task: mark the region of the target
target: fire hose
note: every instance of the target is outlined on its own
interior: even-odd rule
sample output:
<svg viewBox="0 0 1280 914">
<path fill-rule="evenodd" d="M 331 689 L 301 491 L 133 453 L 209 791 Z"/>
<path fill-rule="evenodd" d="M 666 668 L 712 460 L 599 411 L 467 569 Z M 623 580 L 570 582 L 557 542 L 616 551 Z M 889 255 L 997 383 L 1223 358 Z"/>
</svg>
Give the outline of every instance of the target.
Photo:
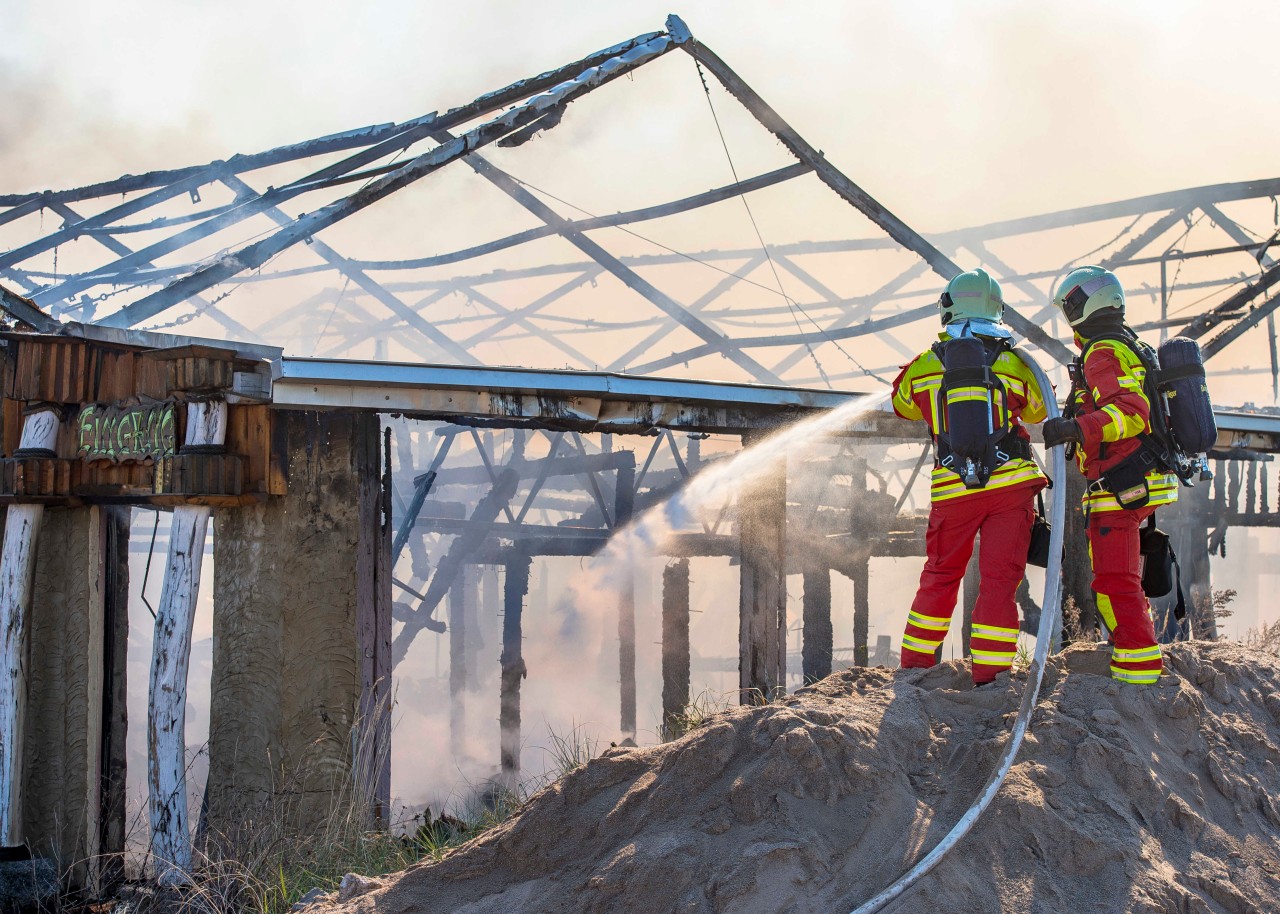
<svg viewBox="0 0 1280 914">
<path fill-rule="evenodd" d="M 1048 655 L 1057 637 L 1057 625 L 1061 602 L 1062 540 L 1065 517 L 1065 478 L 1066 461 L 1063 448 L 1056 447 L 1047 450 L 1051 478 L 1060 484 L 1054 486 L 1049 511 L 1051 538 L 1040 621 L 1021 705 L 1010 736 L 996 769 L 972 805 L 938 844 L 899 879 L 871 899 L 855 909 L 851 914 L 874 914 L 902 895 L 936 866 L 972 828 L 999 791 L 1018 753 L 1028 728 L 1038 696 Z M 1040 366 L 1024 352 L 1018 352 L 1043 392 L 1049 419 L 1060 414 L 1057 404 L 1051 393 L 1053 388 Z"/>
</svg>

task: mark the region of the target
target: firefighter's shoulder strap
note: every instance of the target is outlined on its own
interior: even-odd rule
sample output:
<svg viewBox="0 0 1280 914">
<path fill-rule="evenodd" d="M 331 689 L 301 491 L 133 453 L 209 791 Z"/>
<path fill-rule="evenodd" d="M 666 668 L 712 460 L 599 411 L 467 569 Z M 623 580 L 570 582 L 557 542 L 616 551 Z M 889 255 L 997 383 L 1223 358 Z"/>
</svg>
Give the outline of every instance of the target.
<svg viewBox="0 0 1280 914">
<path fill-rule="evenodd" d="M 1074 406 L 1077 391 L 1087 388 L 1083 367 L 1090 351 L 1097 343 L 1105 341 L 1121 343 L 1141 362 L 1145 370 L 1141 389 L 1149 407 L 1148 425 L 1151 431 L 1140 433 L 1137 438 L 1142 446 L 1169 472 L 1179 473 L 1178 447 L 1171 433 L 1167 406 L 1159 389 L 1160 365 L 1156 351 L 1130 331 L 1103 332 L 1087 342 L 1077 360 L 1078 367 L 1072 377 L 1072 390 L 1068 401 L 1069 409 Z"/>
</svg>

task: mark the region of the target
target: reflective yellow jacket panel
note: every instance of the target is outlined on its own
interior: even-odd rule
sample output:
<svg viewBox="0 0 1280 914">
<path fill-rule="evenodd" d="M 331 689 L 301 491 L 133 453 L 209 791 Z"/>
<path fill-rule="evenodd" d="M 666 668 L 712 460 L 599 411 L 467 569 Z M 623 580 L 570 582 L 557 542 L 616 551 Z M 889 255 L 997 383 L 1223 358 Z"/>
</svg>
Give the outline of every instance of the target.
<svg viewBox="0 0 1280 914">
<path fill-rule="evenodd" d="M 896 414 L 904 418 L 925 421 L 935 441 L 939 427 L 942 423 L 939 398 L 943 372 L 941 361 L 930 348 L 903 368 L 895 382 L 892 403 Z M 1014 352 L 1003 352 L 991 367 L 1006 389 L 1011 425 L 1020 437 L 1031 441 L 1024 424 L 1043 421 L 1046 415 L 1044 396 L 1031 372 Z M 976 495 L 988 490 L 1026 484 L 1044 485 L 1045 477 L 1034 461 L 1014 457 L 996 469 L 984 489 L 967 489 L 958 473 L 939 466 L 936 459 L 932 474 L 931 501 L 936 502 Z M 993 409 L 994 428 L 1004 424 L 1003 405 L 997 402 Z M 944 341 L 951 338 L 943 333 L 940 337 Z"/>
<path fill-rule="evenodd" d="M 1076 451 L 1081 472 L 1092 482 L 1139 449 L 1138 435 L 1150 432 L 1150 404 L 1143 387 L 1146 369 L 1140 358 L 1129 346 L 1114 340 L 1100 340 L 1090 346 L 1082 368 L 1087 388 L 1080 393 L 1074 407 L 1074 414 L 1082 432 L 1083 444 Z M 1177 500 L 1178 484 L 1175 474 L 1153 470 L 1146 475 L 1150 505 L 1168 504 Z M 1086 491 L 1084 503 L 1090 512 L 1124 510 L 1112 494 L 1105 491 Z"/>
</svg>

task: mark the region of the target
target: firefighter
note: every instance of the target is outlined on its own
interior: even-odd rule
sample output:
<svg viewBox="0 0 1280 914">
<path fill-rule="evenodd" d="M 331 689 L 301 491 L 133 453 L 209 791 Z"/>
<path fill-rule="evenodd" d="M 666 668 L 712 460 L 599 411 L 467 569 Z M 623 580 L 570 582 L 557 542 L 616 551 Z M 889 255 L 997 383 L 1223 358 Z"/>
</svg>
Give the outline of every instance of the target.
<svg viewBox="0 0 1280 914">
<path fill-rule="evenodd" d="M 1019 624 L 1015 595 L 1024 574 L 1034 515 L 1033 499 L 1048 481 L 1030 455 L 1030 437 L 1024 425 L 1045 419 L 1044 396 L 1031 372 L 1010 345 L 1011 334 L 1002 322 L 1004 305 L 999 284 L 982 269 L 957 275 L 938 301 L 943 329 L 939 342 L 905 366 L 894 383 L 892 406 L 897 416 L 926 422 L 935 445 L 931 487 L 931 508 L 926 535 L 927 558 L 904 630 L 901 667 L 932 667 L 948 630 L 962 580 L 979 532 L 981 588 L 974 611 L 970 645 L 975 685 L 988 683 L 1010 667 L 1016 654 Z M 965 468 L 948 446 L 958 438 L 959 409 L 949 409 L 952 399 L 965 399 L 979 407 L 980 434 L 992 436 L 987 465 Z M 980 340 L 988 371 L 973 370 L 965 377 L 987 377 L 989 387 L 952 387 L 944 367 L 952 340 Z"/>
<path fill-rule="evenodd" d="M 1149 604 L 1142 590 L 1139 527 L 1160 506 L 1177 500 L 1177 477 L 1152 458 L 1144 443 L 1152 433 L 1150 402 L 1144 390 L 1145 366 L 1133 347 L 1142 345 L 1125 320 L 1125 295 L 1116 275 L 1098 265 L 1074 268 L 1061 282 L 1054 299 L 1074 331 L 1075 342 L 1081 349 L 1065 414 L 1044 423 L 1045 445 L 1072 443 L 1087 486 L 1083 502 L 1097 608 L 1112 636 L 1111 676 L 1123 683 L 1155 684 L 1163 667 Z"/>
</svg>

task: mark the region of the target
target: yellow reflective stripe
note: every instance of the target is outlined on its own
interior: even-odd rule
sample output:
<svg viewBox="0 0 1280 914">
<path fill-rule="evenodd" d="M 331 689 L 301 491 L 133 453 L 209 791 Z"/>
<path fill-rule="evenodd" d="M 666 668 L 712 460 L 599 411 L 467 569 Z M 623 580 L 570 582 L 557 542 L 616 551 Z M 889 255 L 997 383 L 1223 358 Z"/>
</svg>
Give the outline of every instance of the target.
<svg viewBox="0 0 1280 914">
<path fill-rule="evenodd" d="M 932 473 L 931 500 L 935 502 L 1010 486 L 1044 478 L 1043 474 L 1035 463 L 1029 460 L 1015 459 L 1005 463 L 994 472 L 984 489 L 966 489 L 960 476 L 952 471 L 944 468 L 935 468 Z"/>
<path fill-rule="evenodd" d="M 1016 394 L 1026 399 L 1027 385 L 1025 381 L 1013 375 L 998 371 L 996 374 L 1005 386 L 1007 391 L 1011 394 Z"/>
<path fill-rule="evenodd" d="M 1016 655 L 1016 651 L 1004 652 L 986 651 L 971 649 L 972 658 L 973 664 L 986 665 L 997 665 L 1004 666 L 1011 665 Z"/>
<path fill-rule="evenodd" d="M 949 628 L 950 618 L 928 616 L 914 611 L 909 612 L 908 622 L 922 628 L 946 632 Z"/>
<path fill-rule="evenodd" d="M 1178 486 L 1176 478 L 1173 474 L 1153 472 L 1146 476 L 1149 492 L 1148 505 L 1157 506 L 1176 502 L 1178 498 Z M 1123 510 L 1112 494 L 1105 491 L 1099 492 L 1086 492 L 1081 504 L 1087 505 L 1091 512 L 1101 512 Z"/>
<path fill-rule="evenodd" d="M 1134 389 L 1141 390 L 1142 383 L 1139 379 L 1123 376 L 1118 379 L 1118 383 L 1122 386 L 1128 387 Z"/>
<path fill-rule="evenodd" d="M 971 632 L 973 637 L 980 637 L 990 640 L 1017 642 L 1019 630 L 977 624 L 973 624 Z"/>
<path fill-rule="evenodd" d="M 930 654 L 934 653 L 937 647 L 942 644 L 943 638 L 936 641 L 930 641 L 909 635 L 903 635 L 903 647 L 908 647 L 917 651 Z"/>
<path fill-rule="evenodd" d="M 1138 662 L 1161 659 L 1161 651 L 1159 645 L 1146 648 L 1129 650 L 1117 648 L 1113 649 L 1112 658 L 1113 662 Z"/>
<path fill-rule="evenodd" d="M 1112 678 L 1124 682 L 1134 684 L 1153 684 L 1157 682 L 1161 671 L 1157 670 L 1134 671 L 1122 669 L 1112 666 L 1111 671 Z"/>
</svg>

